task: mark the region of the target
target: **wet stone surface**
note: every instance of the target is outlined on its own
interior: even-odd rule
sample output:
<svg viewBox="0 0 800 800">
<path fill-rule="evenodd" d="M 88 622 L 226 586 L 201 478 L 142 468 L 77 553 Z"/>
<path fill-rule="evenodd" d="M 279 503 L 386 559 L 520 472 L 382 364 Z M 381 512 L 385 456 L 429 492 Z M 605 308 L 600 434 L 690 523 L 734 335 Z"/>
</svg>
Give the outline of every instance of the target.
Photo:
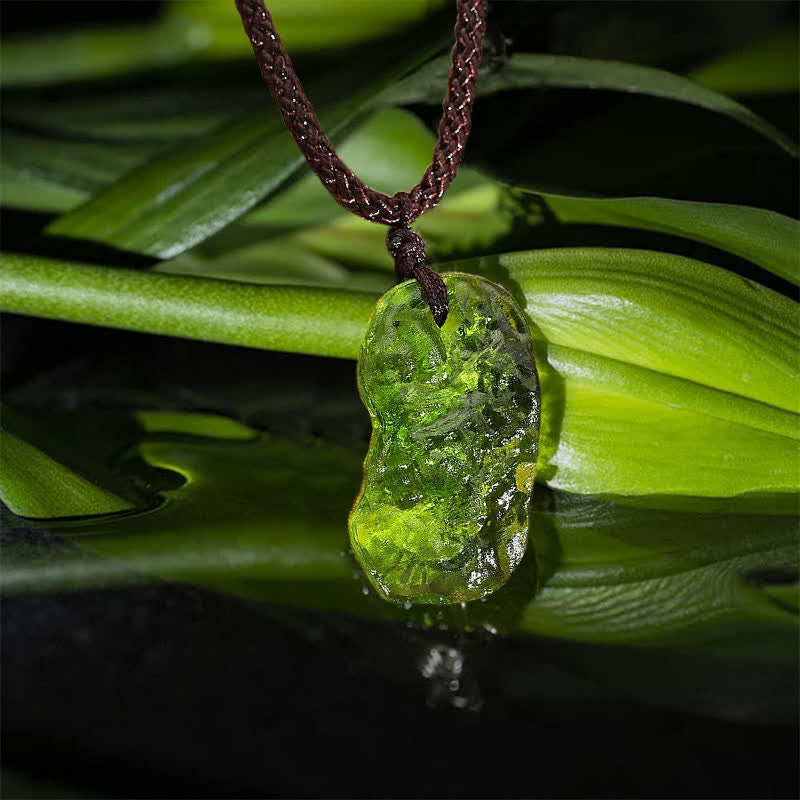
<svg viewBox="0 0 800 800">
<path fill-rule="evenodd" d="M 373 421 L 373 435 L 364 466 L 364 483 L 348 522 L 353 550 L 379 593 L 391 601 L 441 604 L 463 602 L 483 597 L 503 585 L 522 558 L 527 545 L 529 507 L 538 452 L 539 388 L 531 338 L 522 312 L 504 288 L 476 276 L 452 273 L 443 276 L 449 292 L 450 314 L 441 330 L 436 326 L 417 283 L 411 280 L 391 289 L 379 301 L 362 344 L 359 365 L 359 389 Z"/>
</svg>

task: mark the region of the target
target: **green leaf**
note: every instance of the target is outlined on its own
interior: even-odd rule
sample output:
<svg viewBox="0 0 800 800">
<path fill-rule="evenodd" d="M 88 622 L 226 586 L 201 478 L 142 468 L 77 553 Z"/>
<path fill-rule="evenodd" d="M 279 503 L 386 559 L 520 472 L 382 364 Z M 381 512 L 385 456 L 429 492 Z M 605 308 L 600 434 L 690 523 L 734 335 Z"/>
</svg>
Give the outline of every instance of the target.
<svg viewBox="0 0 800 800">
<path fill-rule="evenodd" d="M 42 451 L 6 430 L 0 430 L 0 443 L 2 447 L 2 479 L 0 483 L 0 498 L 10 510 L 21 517 L 34 518 L 47 518 L 85 515 L 89 508 L 93 514 L 107 514 L 131 509 L 132 505 L 128 501 L 93 483 L 52 458 Z"/>
<path fill-rule="evenodd" d="M 659 198 L 584 198 L 545 194 L 548 206 L 562 223 L 593 223 L 654 230 L 696 240 L 741 256 L 794 283 L 800 281 L 800 222 L 764 209 L 721 204 L 697 203 Z M 333 203 L 313 175 L 308 174 L 241 219 L 239 225 L 268 232 L 306 227 L 295 239 L 321 256 L 347 264 L 370 266 L 392 267 L 391 261 L 382 251 L 382 230 L 353 218 Z M 397 110 L 376 112 L 346 140 L 340 150 L 347 163 L 369 184 L 388 192 L 413 184 L 429 158 L 435 139 L 412 115 Z M 481 239 L 487 244 L 511 230 L 511 214 L 501 208 L 499 191 L 491 181 L 463 168 L 440 207 L 423 216 L 417 223 L 434 260 L 446 257 L 446 247 L 470 245 Z M 315 227 L 332 219 L 340 220 L 335 226 Z M 223 262 L 229 255 L 224 250 L 218 254 Z"/>
<path fill-rule="evenodd" d="M 652 507 L 673 507 L 670 496 L 721 497 L 739 496 L 740 507 L 791 509 L 799 486 L 796 464 L 800 423 L 797 416 L 757 402 L 632 365 L 569 348 L 548 345 L 539 361 L 545 396 L 550 395 L 550 406 L 543 412 L 540 476 L 549 486 L 571 492 L 619 496 L 642 495 Z M 791 496 L 782 502 L 773 495 Z"/>
<path fill-rule="evenodd" d="M 701 64 L 722 53 L 735 52 L 774 30 L 777 20 L 784 15 L 770 3 L 683 4 L 679 15 L 674 5 L 624 3 L 620 4 L 570 3 L 563 12 L 537 14 L 537 0 L 517 0 L 517 2 L 501 2 L 493 8 L 494 22 L 498 28 L 517 39 L 517 30 L 521 29 L 520 37 L 531 38 L 531 29 L 540 34 L 547 33 L 545 40 L 550 52 L 600 59 L 611 59 L 668 68 L 672 65 Z"/>
<path fill-rule="evenodd" d="M 800 284 L 800 222 L 775 212 L 757 208 L 720 204 L 690 202 L 648 197 L 601 199 L 545 195 L 547 204 L 561 222 L 595 223 L 659 231 L 699 241 L 738 255 L 797 285 Z"/>
<path fill-rule="evenodd" d="M 52 34 L 39 34 L 9 37 L 3 42 L 0 74 L 3 86 L 36 86 L 99 78 L 168 67 L 199 60 L 214 61 L 231 58 L 253 58 L 234 5 L 224 0 L 180 0 L 170 3 L 161 19 L 150 24 L 68 30 Z M 353 45 L 408 29 L 428 17 L 434 9 L 443 5 L 445 0 L 406 0 L 400 4 L 375 3 L 364 0 L 337 2 L 334 10 L 318 0 L 272 0 L 270 7 L 285 43 L 292 53 Z M 329 23 L 332 15 L 337 24 Z"/>
<path fill-rule="evenodd" d="M 6 87 L 25 87 L 67 82 L 99 77 L 104 78 L 145 69 L 169 67 L 187 60 L 192 54 L 202 51 L 206 45 L 204 31 L 170 23 L 161 24 L 121 26 L 96 29 L 81 29 L 42 34 L 10 36 L 4 39 L 0 61 L 2 85 Z"/>
<path fill-rule="evenodd" d="M 249 259 L 253 281 L 268 279 L 266 265 L 262 279 L 256 256 L 287 252 L 299 275 L 307 271 L 302 264 L 320 264 L 322 258 L 329 267 L 333 262 L 341 273 L 343 268 L 393 270 L 393 263 L 385 248 L 385 228 L 366 222 L 345 211 L 332 200 L 316 177 L 309 171 L 217 236 L 191 251 L 192 257 L 213 258 L 221 276 L 229 276 L 229 258 L 238 260 L 245 252 L 252 253 Z M 339 150 L 343 159 L 368 185 L 390 194 L 416 184 L 427 167 L 434 147 L 434 138 L 414 115 L 402 110 L 380 110 L 372 114 L 346 138 Z M 418 220 L 416 227 L 425 238 L 429 258 L 441 260 L 454 253 L 481 250 L 512 229 L 511 210 L 502 204 L 502 188 L 467 167 L 462 167 L 441 203 Z M 249 243 L 270 236 L 271 243 L 256 250 Z M 297 231 L 293 236 L 285 236 L 287 231 Z M 190 275 L 192 268 L 180 269 Z"/>
<path fill-rule="evenodd" d="M 156 266 L 155 270 L 160 272 L 220 278 L 254 283 L 342 287 L 380 293 L 391 287 L 394 264 L 385 247 L 385 229 L 342 211 L 326 194 L 318 208 L 310 198 L 308 213 L 326 217 L 332 212 L 337 218 L 330 224 L 279 236 L 269 220 L 262 226 L 246 218 L 187 252 Z M 512 210 L 503 202 L 502 190 L 491 182 L 473 189 L 449 193 L 438 206 L 419 220 L 415 227 L 425 238 L 428 257 L 435 262 L 460 254 L 475 255 L 489 250 L 496 240 L 510 232 L 513 222 Z M 271 220 L 283 214 L 281 209 Z"/>
<path fill-rule="evenodd" d="M 485 274 L 513 292 L 528 314 L 534 336 L 543 343 L 539 356 L 543 401 L 540 478 L 564 490 L 639 497 L 652 506 L 671 505 L 670 497 L 686 494 L 712 498 L 746 495 L 740 502 L 754 508 L 773 507 L 799 488 L 796 468 L 798 351 L 795 302 L 709 265 L 666 254 L 597 248 L 544 251 L 501 255 L 457 263 L 460 270 Z M 354 358 L 374 303 L 374 295 L 330 289 L 254 285 L 73 264 L 7 254 L 0 277 L 0 307 L 9 311 L 249 346 Z"/>
<path fill-rule="evenodd" d="M 53 420 L 50 415 L 3 405 L 0 438 L 3 454 L 0 476 L 0 498 L 15 513 L 24 517 L 37 519 L 85 515 L 90 508 L 93 514 L 108 514 L 148 505 L 148 496 L 140 485 L 121 476 L 105 458 L 107 446 L 113 450 L 125 444 L 137 434 L 137 426 L 127 424 L 127 418 L 100 415 L 93 424 L 107 430 L 98 453 L 95 437 L 87 436 L 85 431 L 73 425 L 64 425 L 62 419 Z"/>
<path fill-rule="evenodd" d="M 589 498 L 557 494 L 553 510 L 539 515 L 540 525 L 549 519 L 557 532 L 561 562 L 535 601 L 527 607 L 520 625 L 528 633 L 607 643 L 655 643 L 733 651 L 740 635 L 753 643 L 748 658 L 769 660 L 782 651 L 787 658 L 792 637 L 786 637 L 793 615 L 772 600 L 769 594 L 747 580 L 747 576 L 760 570 L 778 571 L 790 578 L 798 575 L 800 564 L 795 518 L 630 509 Z M 714 644 L 705 639 L 711 627 L 719 638 Z"/>
<path fill-rule="evenodd" d="M 117 143 L 73 140 L 69 138 L 32 133 L 22 133 L 3 129 L 3 147 L 0 153 L 0 182 L 3 205 L 14 207 L 29 207 L 35 184 L 44 185 L 55 199 L 43 199 L 43 205 L 64 203 L 69 198 L 83 199 L 114 182 L 128 170 L 145 162 L 163 147 L 153 143 Z M 23 184 L 30 179 L 32 186 L 24 188 L 20 197 L 15 190 L 16 185 Z"/>
<path fill-rule="evenodd" d="M 670 254 L 646 251 L 593 248 L 571 248 L 506 254 L 460 264 L 464 270 L 484 273 L 524 294 L 527 313 L 543 340 L 665 373 L 796 413 L 798 409 L 797 383 L 799 362 L 796 302 L 718 268 Z"/>
<path fill-rule="evenodd" d="M 289 178 L 304 161 L 275 108 L 265 96 L 263 112 L 249 113 L 206 137 L 176 146 L 127 176 L 83 206 L 52 223 L 47 230 L 52 234 L 94 240 L 120 249 L 164 257 L 174 256 L 209 236 L 246 211 Z M 434 46 L 429 37 L 410 46 L 404 41 L 362 53 L 359 72 L 360 84 L 353 80 L 351 63 L 330 74 L 319 84 L 308 87 L 326 132 L 334 137 L 361 111 L 386 84 L 423 60 Z M 340 87 L 346 83 L 349 88 L 343 96 Z"/>
<path fill-rule="evenodd" d="M 90 194 L 86 191 L 54 183 L 51 179 L 33 175 L 25 170 L 3 161 L 0 153 L 0 206 L 50 213 L 62 213 L 74 208 L 87 199 Z"/>
<path fill-rule="evenodd" d="M 211 86 L 199 76 L 193 80 L 175 80 L 165 85 L 157 85 L 147 88 L 125 87 L 102 91 L 79 89 L 64 90 L 44 103 L 36 93 L 17 93 L 4 102 L 4 120 L 15 126 L 72 138 L 85 137 L 95 140 L 126 142 L 165 143 L 204 135 L 228 121 L 244 108 L 260 105 L 264 100 L 264 88 L 257 85 L 236 86 L 224 84 L 224 78 L 217 78 Z"/>
<path fill-rule="evenodd" d="M 231 419 L 213 414 L 194 413 L 188 414 L 177 412 L 147 410 L 136 412 L 135 417 L 136 421 L 142 430 L 148 434 L 165 433 L 171 433 L 189 435 L 197 435 L 222 439 L 237 440 L 250 440 L 257 436 L 256 432 L 247 426 Z"/>
<path fill-rule="evenodd" d="M 514 54 L 497 73 L 481 76 L 478 87 L 482 95 L 474 110 L 467 161 L 512 186 L 560 195 L 613 196 L 652 196 L 766 207 L 785 213 L 795 214 L 798 165 L 796 145 L 771 124 L 734 101 L 680 76 L 636 65 L 549 55 Z M 434 86 L 445 65 L 440 61 L 391 90 L 386 102 L 434 102 Z"/>
<path fill-rule="evenodd" d="M 163 257 L 176 255 L 225 225 L 289 177 L 300 164 L 297 149 L 282 127 L 282 122 L 273 112 L 249 115 L 200 140 L 180 144 L 127 176 L 74 211 L 48 225 L 47 233 L 100 242 L 125 250 Z M 340 125 L 348 117 L 341 112 L 334 117 Z M 275 169 L 265 176 L 262 171 L 266 162 Z"/>
<path fill-rule="evenodd" d="M 693 106 L 724 115 L 749 128 L 793 156 L 798 154 L 797 145 L 772 125 L 732 99 L 679 75 L 662 70 L 635 64 L 558 55 L 542 55 L 519 53 L 510 57 L 499 71 L 482 74 L 478 83 L 478 95 L 485 96 L 499 92 L 535 88 L 575 88 L 612 91 L 651 96 Z M 385 100 L 391 104 L 438 103 L 441 99 L 441 89 L 449 68 L 449 60 L 442 58 L 434 61 L 418 73 L 399 83 L 387 93 Z"/>
<path fill-rule="evenodd" d="M 713 61 L 693 71 L 690 77 L 696 82 L 716 91 L 739 95 L 753 95 L 795 92 L 800 88 L 800 49 L 798 45 L 799 32 L 796 26 L 786 26 L 759 40 L 726 56 Z"/>
<path fill-rule="evenodd" d="M 378 295 L 389 288 L 394 281 L 388 273 L 362 269 L 351 270 L 334 259 L 316 253 L 292 236 L 273 238 L 261 243 L 244 244 L 220 254 L 207 253 L 202 245 L 156 266 L 153 271 L 166 274 L 176 274 L 220 279 L 254 284 L 340 288 L 349 291 L 363 291 Z"/>
<path fill-rule="evenodd" d="M 439 205 L 423 216 L 415 224 L 415 228 L 425 238 L 427 257 L 435 263 L 455 256 L 490 251 L 496 241 L 510 232 L 514 223 L 512 210 L 504 204 L 502 188 L 489 182 L 482 186 L 447 195 Z M 292 235 L 289 241 L 301 246 L 311 253 L 357 269 L 370 269 L 393 272 L 393 262 L 385 246 L 385 229 L 348 214 L 325 226 L 307 228 Z M 222 252 L 217 256 L 224 261 L 226 254 Z"/>
<path fill-rule="evenodd" d="M 370 0 L 339 0 L 333 4 L 325 0 L 271 0 L 269 8 L 277 29 L 288 51 L 293 54 L 348 47 L 372 40 L 396 35 L 423 21 L 437 9 L 449 7 L 448 0 L 405 0 L 399 3 L 375 3 Z M 202 0 L 195 2 L 172 0 L 168 8 L 168 17 L 206 31 L 214 52 L 242 56 L 252 55 L 249 46 L 241 31 L 241 23 L 233 7 L 225 0 Z"/>
</svg>

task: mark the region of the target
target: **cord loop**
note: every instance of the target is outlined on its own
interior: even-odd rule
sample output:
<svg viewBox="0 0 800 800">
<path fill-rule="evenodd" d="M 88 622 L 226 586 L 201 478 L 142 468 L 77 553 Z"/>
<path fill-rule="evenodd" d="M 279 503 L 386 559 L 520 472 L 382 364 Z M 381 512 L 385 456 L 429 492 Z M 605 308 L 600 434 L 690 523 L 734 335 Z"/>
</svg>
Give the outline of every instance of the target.
<svg viewBox="0 0 800 800">
<path fill-rule="evenodd" d="M 287 126 L 312 169 L 338 204 L 367 220 L 391 226 L 390 231 L 407 230 L 417 239 L 398 238 L 401 262 L 394 256 L 399 278 L 402 270 L 408 270 L 420 283 L 436 320 L 441 326 L 447 315 L 447 293 L 442 280 L 430 277 L 437 274 L 424 265 L 424 246 L 416 243 L 420 238 L 407 228 L 422 214 L 438 204 L 460 166 L 471 125 L 471 116 L 486 24 L 486 0 L 457 0 L 457 16 L 447 91 L 432 161 L 416 186 L 408 192 L 401 192 L 388 196 L 365 185 L 344 163 L 325 134 L 295 72 L 263 0 L 234 0 L 266 82 Z M 418 263 L 418 252 L 422 252 L 422 263 Z"/>
</svg>

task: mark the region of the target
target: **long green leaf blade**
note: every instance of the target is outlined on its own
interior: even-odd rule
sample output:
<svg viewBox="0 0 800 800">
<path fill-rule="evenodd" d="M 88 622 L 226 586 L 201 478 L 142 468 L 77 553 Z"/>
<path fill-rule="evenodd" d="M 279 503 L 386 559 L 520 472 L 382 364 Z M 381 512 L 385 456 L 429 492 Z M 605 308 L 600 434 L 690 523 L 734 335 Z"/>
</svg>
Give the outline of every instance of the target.
<svg viewBox="0 0 800 800">
<path fill-rule="evenodd" d="M 774 126 L 731 98 L 674 73 L 635 64 L 558 55 L 545 55 L 519 53 L 513 55 L 498 72 L 482 74 L 478 84 L 478 94 L 484 96 L 504 91 L 545 87 L 598 89 L 646 95 L 691 105 L 724 115 L 751 129 L 791 155 L 798 156 L 797 145 Z M 449 66 L 446 59 L 439 59 L 391 89 L 384 98 L 388 104 L 437 103 L 441 96 L 441 86 L 446 77 Z"/>
<path fill-rule="evenodd" d="M 57 136 L 3 130 L 2 147 L 0 154 L 0 179 L 4 188 L 4 204 L 15 205 L 13 195 L 6 196 L 6 173 L 9 168 L 17 175 L 24 174 L 30 175 L 33 180 L 45 181 L 56 186 L 90 194 L 94 193 L 114 182 L 129 170 L 142 164 L 164 147 L 156 143 L 118 143 L 74 140 Z"/>
<path fill-rule="evenodd" d="M 800 222 L 770 210 L 725 204 L 701 203 L 660 198 L 615 198 L 601 199 L 545 195 L 548 205 L 562 222 L 594 223 L 645 229 L 668 233 L 702 242 L 738 255 L 795 284 L 800 286 Z"/>
</svg>

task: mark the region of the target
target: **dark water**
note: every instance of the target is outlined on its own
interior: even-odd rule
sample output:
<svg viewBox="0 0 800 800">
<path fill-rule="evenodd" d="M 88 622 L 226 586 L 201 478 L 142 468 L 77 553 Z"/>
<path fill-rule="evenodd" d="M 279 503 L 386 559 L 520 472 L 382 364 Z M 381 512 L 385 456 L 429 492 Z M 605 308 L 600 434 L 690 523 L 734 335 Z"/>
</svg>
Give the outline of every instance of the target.
<svg viewBox="0 0 800 800">
<path fill-rule="evenodd" d="M 18 769 L 54 777 L 113 796 L 237 796 L 794 797 L 797 791 L 797 730 L 725 722 L 596 696 L 597 680 L 581 675 L 576 648 L 521 640 L 466 642 L 443 635 L 359 622 L 329 614 L 257 610 L 242 601 L 185 586 L 165 585 L 7 599 L 3 602 L 3 758 Z M 532 680 L 554 687 L 532 702 L 523 687 Z M 441 665 L 449 649 L 461 653 L 462 665 Z"/>
</svg>

